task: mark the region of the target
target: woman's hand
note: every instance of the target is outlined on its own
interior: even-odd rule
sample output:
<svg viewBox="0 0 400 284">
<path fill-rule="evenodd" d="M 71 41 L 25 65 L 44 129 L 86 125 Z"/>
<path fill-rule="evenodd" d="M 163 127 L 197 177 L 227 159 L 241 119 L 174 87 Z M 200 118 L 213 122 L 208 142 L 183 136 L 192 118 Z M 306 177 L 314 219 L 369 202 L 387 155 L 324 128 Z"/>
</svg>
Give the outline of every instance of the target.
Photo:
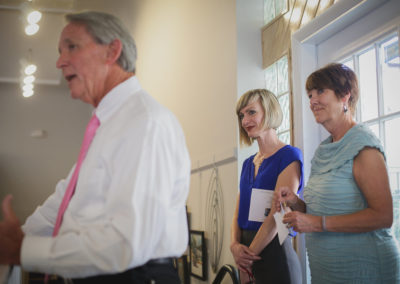
<svg viewBox="0 0 400 284">
<path fill-rule="evenodd" d="M 231 245 L 231 251 L 235 261 L 240 271 L 246 272 L 246 269 L 251 269 L 251 267 L 254 261 L 261 259 L 262 258 L 258 256 L 246 246 L 237 242 Z"/>
<path fill-rule="evenodd" d="M 287 224 L 288 227 L 292 227 L 296 232 L 304 233 L 315 232 L 321 232 L 322 230 L 322 223 L 321 216 L 316 216 L 299 212 L 297 211 L 292 211 L 294 212 L 289 212 L 285 214 L 283 219 L 283 223 Z"/>
</svg>

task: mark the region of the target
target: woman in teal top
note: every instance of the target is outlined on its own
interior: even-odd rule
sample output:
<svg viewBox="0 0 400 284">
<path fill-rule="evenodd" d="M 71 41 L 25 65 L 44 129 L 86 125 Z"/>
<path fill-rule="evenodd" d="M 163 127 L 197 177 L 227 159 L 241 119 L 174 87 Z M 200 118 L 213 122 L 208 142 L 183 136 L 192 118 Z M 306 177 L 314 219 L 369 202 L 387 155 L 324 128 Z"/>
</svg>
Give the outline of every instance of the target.
<svg viewBox="0 0 400 284">
<path fill-rule="evenodd" d="M 294 211 L 285 215 L 283 222 L 293 227 L 297 231 L 306 233 L 306 244 L 310 266 L 312 283 L 400 283 L 400 257 L 398 246 L 390 231 L 393 220 L 393 205 L 383 149 L 379 141 L 367 127 L 354 121 L 353 117 L 358 97 L 358 85 L 356 76 L 352 70 L 341 64 L 331 64 L 309 75 L 305 86 L 310 100 L 310 107 L 316 119 L 332 135 L 320 144 L 312 160 L 311 174 L 307 185 L 304 189 L 304 202 L 291 192 L 284 189 L 276 193 L 275 198 L 276 203 L 286 201 Z"/>
</svg>

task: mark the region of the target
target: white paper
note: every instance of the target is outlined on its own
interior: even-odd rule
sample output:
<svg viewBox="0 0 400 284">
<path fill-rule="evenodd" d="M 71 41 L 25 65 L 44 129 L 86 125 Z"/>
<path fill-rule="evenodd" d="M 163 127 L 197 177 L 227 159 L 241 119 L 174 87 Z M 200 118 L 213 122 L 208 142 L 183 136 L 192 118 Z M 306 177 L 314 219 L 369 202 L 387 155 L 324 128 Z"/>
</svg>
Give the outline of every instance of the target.
<svg viewBox="0 0 400 284">
<path fill-rule="evenodd" d="M 282 221 L 285 214 L 282 204 L 281 205 L 281 211 L 274 214 L 275 223 L 276 223 L 279 241 L 281 245 L 282 245 L 286 238 L 289 234 L 289 230 L 283 222 L 284 221 Z"/>
<path fill-rule="evenodd" d="M 249 221 L 254 221 L 263 222 L 266 216 L 265 214 L 266 210 L 270 209 L 274 191 L 272 190 L 261 189 L 253 188 L 252 191 L 250 203 L 249 216 Z"/>
</svg>

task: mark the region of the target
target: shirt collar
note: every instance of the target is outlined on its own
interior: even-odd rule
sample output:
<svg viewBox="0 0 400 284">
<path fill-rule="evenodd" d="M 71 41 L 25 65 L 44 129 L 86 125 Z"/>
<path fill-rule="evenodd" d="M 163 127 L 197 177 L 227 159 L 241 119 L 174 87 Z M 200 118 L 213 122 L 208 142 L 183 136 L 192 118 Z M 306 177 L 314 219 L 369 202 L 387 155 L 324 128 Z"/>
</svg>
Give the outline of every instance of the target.
<svg viewBox="0 0 400 284">
<path fill-rule="evenodd" d="M 132 76 L 126 80 L 116 86 L 107 93 L 100 102 L 96 109 L 94 111 L 100 122 L 101 123 L 105 121 L 123 105 L 125 101 L 140 90 L 142 89 L 136 76 Z"/>
</svg>

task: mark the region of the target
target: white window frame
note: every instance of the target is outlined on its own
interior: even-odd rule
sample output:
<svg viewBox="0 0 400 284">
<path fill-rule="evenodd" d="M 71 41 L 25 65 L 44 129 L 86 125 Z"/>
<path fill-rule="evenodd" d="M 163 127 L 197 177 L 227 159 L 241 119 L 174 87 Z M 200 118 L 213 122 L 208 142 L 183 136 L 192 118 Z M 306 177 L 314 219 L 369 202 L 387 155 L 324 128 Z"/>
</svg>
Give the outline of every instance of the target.
<svg viewBox="0 0 400 284">
<path fill-rule="evenodd" d="M 378 112 L 376 117 L 368 120 L 362 120 L 361 103 L 362 96 L 361 95 L 357 107 L 356 120 L 363 123 L 367 125 L 372 125 L 377 124 L 379 132 L 379 138 L 385 150 L 387 147 L 387 143 L 385 129 L 385 124 L 386 122 L 400 117 L 400 110 L 387 114 L 385 114 L 384 107 L 384 96 L 383 92 L 382 69 L 377 66 L 382 65 L 382 64 L 379 52 L 379 48 L 380 44 L 386 40 L 391 37 L 396 36 L 400 39 L 400 25 L 389 32 L 375 38 L 373 44 L 370 43 L 352 53 L 351 56 L 347 56 L 339 60 L 340 62 L 344 62 L 352 60 L 354 64 L 354 70 L 359 78 L 359 64 L 358 60 L 360 55 L 372 49 L 374 50 L 376 58 L 377 90 L 377 98 Z M 399 184 L 399 180 L 395 183 Z M 394 204 L 397 201 L 393 200 Z M 400 222 L 394 218 L 397 222 Z M 391 188 L 393 193 L 393 188 Z"/>
</svg>

